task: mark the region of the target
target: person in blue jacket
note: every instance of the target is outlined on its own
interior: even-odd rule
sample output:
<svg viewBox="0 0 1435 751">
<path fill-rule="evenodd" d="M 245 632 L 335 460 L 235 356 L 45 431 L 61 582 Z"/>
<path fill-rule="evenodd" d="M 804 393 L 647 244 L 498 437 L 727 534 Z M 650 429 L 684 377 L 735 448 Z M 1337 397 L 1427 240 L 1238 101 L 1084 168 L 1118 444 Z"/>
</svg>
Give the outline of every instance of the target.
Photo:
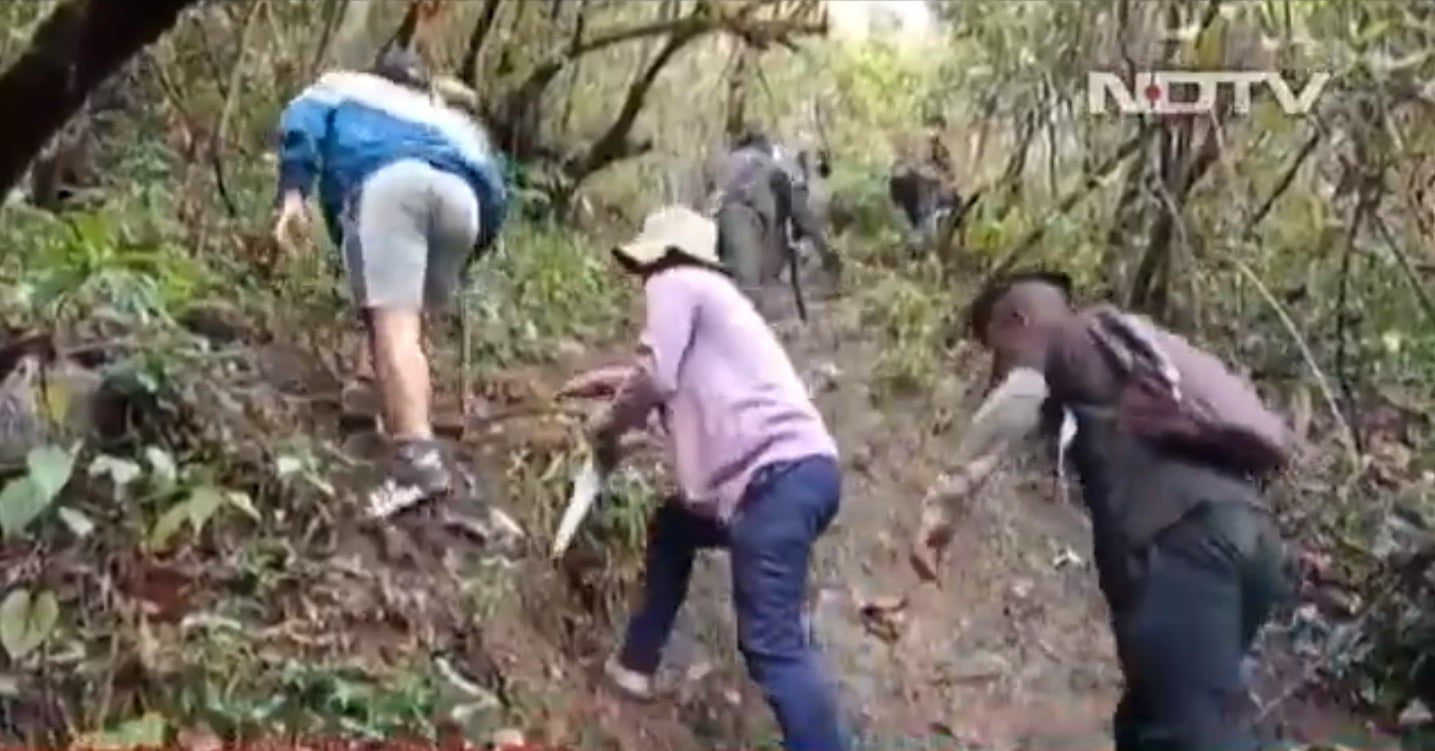
<svg viewBox="0 0 1435 751">
<path fill-rule="evenodd" d="M 280 212 L 273 232 L 281 244 L 306 217 L 304 205 L 317 179 L 319 204 L 331 237 L 339 247 L 355 304 L 361 310 L 386 430 L 395 444 L 395 462 L 386 479 L 369 498 L 371 513 L 382 518 L 410 505 L 447 494 L 456 484 L 451 461 L 434 437 L 430 420 L 430 372 L 422 344 L 422 313 L 449 303 L 470 259 L 492 246 L 504 221 L 508 200 L 503 161 L 479 123 L 433 96 L 421 59 L 413 51 L 396 46 L 384 52 L 370 70 L 326 73 L 289 103 L 279 121 L 279 174 Z"/>
</svg>

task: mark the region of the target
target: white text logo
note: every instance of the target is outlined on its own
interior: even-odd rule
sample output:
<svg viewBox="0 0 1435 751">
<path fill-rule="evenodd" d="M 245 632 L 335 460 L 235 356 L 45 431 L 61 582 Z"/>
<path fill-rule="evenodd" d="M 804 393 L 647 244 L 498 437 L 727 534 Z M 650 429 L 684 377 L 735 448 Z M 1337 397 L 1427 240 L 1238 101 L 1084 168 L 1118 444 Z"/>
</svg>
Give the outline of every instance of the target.
<svg viewBox="0 0 1435 751">
<path fill-rule="evenodd" d="M 1287 115 L 1302 115 L 1309 112 L 1330 78 L 1330 73 L 1315 73 L 1298 94 L 1280 73 L 1253 71 L 1149 71 L 1135 74 L 1130 89 L 1118 74 L 1102 72 L 1088 72 L 1088 108 L 1093 115 L 1108 112 L 1108 102 L 1114 102 L 1116 111 L 1122 114 L 1186 115 L 1207 113 L 1213 110 L 1219 89 L 1228 86 L 1234 93 L 1233 108 L 1236 114 L 1250 114 L 1253 88 L 1263 83 Z M 1173 97 L 1173 87 L 1180 87 L 1194 93 Z"/>
</svg>

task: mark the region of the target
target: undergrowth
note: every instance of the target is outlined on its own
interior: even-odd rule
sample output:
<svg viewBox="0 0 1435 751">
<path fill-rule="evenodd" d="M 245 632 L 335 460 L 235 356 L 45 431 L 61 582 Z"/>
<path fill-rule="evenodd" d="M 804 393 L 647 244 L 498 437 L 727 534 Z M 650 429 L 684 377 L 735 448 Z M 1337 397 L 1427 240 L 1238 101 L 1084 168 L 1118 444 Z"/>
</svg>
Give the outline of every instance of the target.
<svg viewBox="0 0 1435 751">
<path fill-rule="evenodd" d="M 228 93 L 204 34 L 186 26 L 158 50 L 171 87 L 142 77 L 137 96 L 147 105 L 108 150 L 121 153 L 96 202 L 55 216 L 12 202 L 0 211 L 0 313 L 9 334 L 48 332 L 73 369 L 56 364 L 1 397 L 0 412 L 29 400 L 44 440 L 19 454 L 0 492 L 4 732 L 20 740 L 156 745 L 202 722 L 224 737 L 333 734 L 376 739 L 405 733 L 433 737 L 439 717 L 463 717 L 475 738 L 546 701 L 537 688 L 503 703 L 446 676 L 438 629 L 471 630 L 513 597 L 513 574 L 475 564 L 419 581 L 353 564 L 343 479 L 353 468 L 322 423 L 319 395 L 284 391 L 264 379 L 266 348 L 290 346 L 316 371 L 345 371 L 330 360 L 357 336 L 337 256 L 319 228 L 296 254 L 267 259 L 273 175 L 271 122 L 297 71 L 289 49 L 309 49 L 321 28 L 276 24 L 263 52 L 235 60 L 237 89 Z M 1164 277 L 1171 316 L 1204 344 L 1245 364 L 1304 427 L 1317 458 L 1285 493 L 1303 517 L 1302 544 L 1339 551 L 1346 583 L 1372 615 L 1344 661 L 1362 699 L 1388 713 L 1432 690 L 1432 584 L 1395 564 L 1435 527 L 1435 468 L 1429 448 L 1435 337 L 1421 285 L 1428 285 L 1420 195 L 1389 195 L 1367 216 L 1355 217 L 1346 186 L 1418 183 L 1413 154 L 1430 139 L 1423 120 L 1386 120 L 1377 138 L 1363 124 L 1393 107 L 1326 112 L 1332 132 L 1259 228 L 1246 223 L 1298 152 L 1304 124 L 1264 114 L 1229 126 L 1216 169 L 1180 205 Z M 1072 115 L 1087 52 L 1115 45 L 1080 36 L 1102 25 L 1089 4 L 1027 3 L 985 7 L 977 18 L 956 2 L 942 11 L 963 17 L 938 60 L 903 55 L 897 45 L 824 46 L 764 62 L 772 92 L 748 104 L 783 136 L 814 135 L 833 151 L 832 214 L 849 267 L 848 301 L 875 350 L 873 391 L 892 407 L 921 403 L 944 373 L 964 307 L 988 268 L 1020 249 L 1022 265 L 1050 264 L 1071 272 L 1088 299 L 1107 292 L 1123 299 L 1169 205 L 1156 148 L 1098 174 L 1096 168 L 1138 125 Z M 590 199 L 604 225 L 585 233 L 542 215 L 544 199 L 522 192 L 500 244 L 473 266 L 461 306 L 437 335 L 440 386 L 458 391 L 628 346 L 639 322 L 637 285 L 617 271 L 600 236 L 632 231 L 613 220 L 659 202 L 723 114 L 692 92 L 714 90 L 726 57 L 710 49 L 655 94 L 654 151 L 615 170 L 623 175 Z M 963 191 L 984 190 L 948 258 L 913 252 L 887 195 L 888 138 L 935 105 L 952 120 Z M 510 430 L 495 470 L 529 530 L 553 530 L 580 460 L 581 417 L 543 403 L 540 415 Z M 649 512 L 670 489 L 646 457 L 619 477 L 608 503 L 575 544 L 593 557 L 591 615 L 612 625 L 637 575 Z M 1404 44 L 1429 24 L 1402 19 L 1400 3 L 1367 12 L 1389 15 L 1380 27 L 1344 17 L 1351 4 L 1335 2 L 1300 8 L 1313 34 L 1341 49 Z M 72 429 L 72 410 L 102 384 L 122 397 L 116 435 L 105 439 Z M 240 332 L 228 342 L 193 335 L 186 314 L 212 305 L 230 311 Z M 584 69 L 610 90 L 632 78 L 614 59 Z M 1343 96 L 1404 89 L 1370 84 L 1358 68 Z M 195 146 L 230 116 L 214 160 Z M 581 111 L 612 103 L 569 82 Z M 218 6 L 204 11 L 234 47 L 232 22 Z M 563 114 L 544 129 L 593 131 Z M 1388 171 L 1378 177 L 1338 171 L 1369 163 Z M 479 384 L 458 382 L 460 362 L 474 366 Z M 541 559 L 547 539 L 538 533 L 529 552 Z"/>
</svg>

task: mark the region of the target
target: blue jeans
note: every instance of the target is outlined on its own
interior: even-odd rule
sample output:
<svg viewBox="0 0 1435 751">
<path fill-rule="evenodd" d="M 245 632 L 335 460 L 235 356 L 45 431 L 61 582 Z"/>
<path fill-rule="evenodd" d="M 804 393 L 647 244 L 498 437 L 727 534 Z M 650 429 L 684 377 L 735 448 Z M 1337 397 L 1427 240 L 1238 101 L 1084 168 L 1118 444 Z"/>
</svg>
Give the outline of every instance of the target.
<svg viewBox="0 0 1435 751">
<path fill-rule="evenodd" d="M 803 626 L 802 615 L 813 543 L 825 532 L 840 506 L 840 471 L 833 458 L 819 456 L 769 465 L 756 472 L 732 521 L 725 529 L 713 520 L 691 514 L 675 499 L 662 504 L 651 521 L 643 604 L 630 621 L 619 661 L 626 668 L 646 674 L 655 673 L 678 612 L 686 596 L 696 552 L 701 548 L 726 547 L 730 552 L 739 645 L 751 677 L 761 686 L 780 726 L 787 751 L 843 751 L 848 747 L 840 727 L 836 702 Z"/>
</svg>

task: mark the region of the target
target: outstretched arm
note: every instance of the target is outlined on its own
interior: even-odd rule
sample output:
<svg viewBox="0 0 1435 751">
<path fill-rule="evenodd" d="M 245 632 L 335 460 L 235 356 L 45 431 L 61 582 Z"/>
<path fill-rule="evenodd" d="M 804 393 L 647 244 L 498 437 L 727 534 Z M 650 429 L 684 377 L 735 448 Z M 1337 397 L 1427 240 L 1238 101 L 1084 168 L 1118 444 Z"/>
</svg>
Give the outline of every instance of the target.
<svg viewBox="0 0 1435 751">
<path fill-rule="evenodd" d="M 335 80 L 331 74 L 321 78 L 298 95 L 285 107 L 278 124 L 279 158 L 278 192 L 280 196 L 293 195 L 305 198 L 310 194 L 322 164 L 322 145 L 327 136 L 333 111 L 343 98 L 335 86 Z"/>
<path fill-rule="evenodd" d="M 955 472 L 940 479 L 928 497 L 950 507 L 975 490 L 988 478 L 1012 447 L 1036 431 L 1041 424 L 1041 409 L 1049 394 L 1048 385 L 1042 373 L 1032 368 L 1014 368 L 984 402 L 972 420 L 954 458 Z"/>
<path fill-rule="evenodd" d="M 974 417 L 956 453 L 955 472 L 940 477 L 923 500 L 921 526 L 912 551 L 912 565 L 923 579 L 937 579 L 938 562 L 952 535 L 951 521 L 958 510 L 958 506 L 986 481 L 1014 446 L 1036 431 L 1041 423 L 1041 409 L 1050 392 L 1042 372 L 1021 366 L 1010 371 L 999 387 L 992 391 Z"/>
<path fill-rule="evenodd" d="M 618 389 L 617 394 L 604 415 L 596 422 L 590 436 L 604 466 L 610 468 L 616 465 L 618 439 L 627 431 L 644 425 L 651 411 L 671 398 L 678 388 L 678 375 L 692 339 L 699 306 L 681 276 L 659 275 L 648 280 L 645 286 L 647 320 L 645 332 L 639 344 L 637 360 L 631 373 Z"/>
</svg>

